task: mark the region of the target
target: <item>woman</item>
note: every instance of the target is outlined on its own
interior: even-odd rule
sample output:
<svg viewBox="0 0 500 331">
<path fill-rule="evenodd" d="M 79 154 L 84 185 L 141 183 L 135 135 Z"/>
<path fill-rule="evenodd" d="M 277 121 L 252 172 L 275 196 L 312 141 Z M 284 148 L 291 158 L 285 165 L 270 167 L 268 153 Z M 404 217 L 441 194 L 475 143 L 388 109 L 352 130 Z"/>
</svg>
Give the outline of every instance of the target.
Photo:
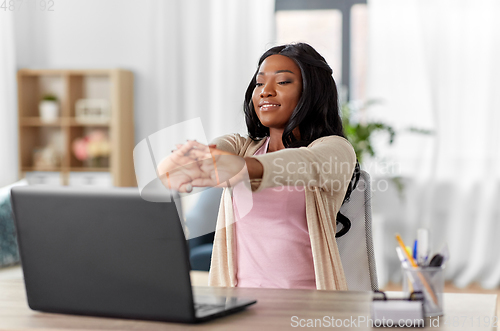
<svg viewBox="0 0 500 331">
<path fill-rule="evenodd" d="M 243 137 L 237 134 L 223 136 L 215 140 L 208 151 L 207 147 L 194 141 L 179 146 L 170 159 L 162 162 L 159 167 L 160 174 L 166 174 L 164 184 L 183 192 L 190 191 L 193 186 L 224 186 L 214 242 L 209 282 L 213 286 L 269 287 L 288 288 L 313 288 L 331 290 L 348 290 L 335 239 L 336 217 L 341 205 L 349 196 L 356 181 L 354 174 L 359 167 L 352 147 L 344 137 L 339 111 L 337 92 L 331 69 L 322 56 L 307 44 L 300 43 L 274 47 L 264 53 L 260 59 L 258 68 L 246 91 L 244 108 L 249 137 Z M 241 180 L 247 172 L 250 180 L 253 199 L 245 198 L 245 187 Z M 250 205 L 250 212 L 240 212 Z"/>
</svg>

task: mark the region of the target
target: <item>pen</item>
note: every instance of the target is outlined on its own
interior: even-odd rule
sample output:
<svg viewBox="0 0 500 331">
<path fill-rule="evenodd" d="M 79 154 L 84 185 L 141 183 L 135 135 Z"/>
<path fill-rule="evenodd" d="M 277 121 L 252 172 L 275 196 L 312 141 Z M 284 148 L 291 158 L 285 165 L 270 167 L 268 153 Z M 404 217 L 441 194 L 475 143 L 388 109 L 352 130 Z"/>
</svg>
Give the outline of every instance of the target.
<svg viewBox="0 0 500 331">
<path fill-rule="evenodd" d="M 411 267 L 410 266 L 408 262 L 404 256 L 402 249 L 400 247 L 396 247 L 396 251 L 399 259 L 403 267 L 407 268 Z"/>
<path fill-rule="evenodd" d="M 417 240 L 414 241 L 413 254 L 413 258 L 418 261 L 416 262 L 420 265 L 419 261 L 417 259 Z"/>
<path fill-rule="evenodd" d="M 421 228 L 417 232 L 417 243 L 418 241 L 417 248 L 417 261 L 420 266 L 425 266 L 429 257 L 429 231 L 426 229 Z"/>
<path fill-rule="evenodd" d="M 428 292 L 431 296 L 435 304 L 438 305 L 438 301 L 436 296 L 435 294 L 429 285 L 425 278 L 419 270 L 417 269 L 417 274 L 422 283 Z M 405 245 L 399 234 L 396 234 L 396 239 L 404 252 L 406 255 L 408 260 L 414 268 L 419 268 L 415 262 L 410 254 L 406 251 L 405 246 Z"/>
<path fill-rule="evenodd" d="M 410 268 L 410 266 L 407 260 L 406 260 L 400 247 L 396 247 L 396 251 L 399 259 L 403 267 L 403 268 L 408 269 Z M 410 292 L 413 292 L 416 287 L 414 284 L 417 285 L 414 278 L 412 273 L 408 273 L 409 283 Z"/>
</svg>

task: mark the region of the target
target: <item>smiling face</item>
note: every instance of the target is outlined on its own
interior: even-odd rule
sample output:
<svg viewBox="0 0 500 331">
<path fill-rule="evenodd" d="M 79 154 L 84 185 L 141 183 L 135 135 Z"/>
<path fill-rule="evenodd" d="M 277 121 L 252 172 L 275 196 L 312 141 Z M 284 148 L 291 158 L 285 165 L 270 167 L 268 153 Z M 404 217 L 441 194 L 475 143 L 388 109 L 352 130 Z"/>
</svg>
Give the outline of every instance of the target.
<svg viewBox="0 0 500 331">
<path fill-rule="evenodd" d="M 268 128 L 283 129 L 297 105 L 302 93 L 302 78 L 300 69 L 296 63 L 291 59 L 282 55 L 271 55 L 262 62 L 256 77 L 256 85 L 252 95 L 252 101 L 257 115 L 263 125 Z"/>
</svg>

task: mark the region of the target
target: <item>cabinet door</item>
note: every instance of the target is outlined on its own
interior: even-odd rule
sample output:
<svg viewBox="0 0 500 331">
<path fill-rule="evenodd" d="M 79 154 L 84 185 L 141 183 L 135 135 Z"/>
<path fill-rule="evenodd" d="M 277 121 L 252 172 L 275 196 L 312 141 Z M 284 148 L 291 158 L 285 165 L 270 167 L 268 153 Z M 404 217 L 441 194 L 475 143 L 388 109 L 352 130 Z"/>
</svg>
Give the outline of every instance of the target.
<svg viewBox="0 0 500 331">
<path fill-rule="evenodd" d="M 33 185 L 62 185 L 61 176 L 62 175 L 58 172 L 41 172 L 36 171 L 32 172 L 27 172 L 26 174 L 26 178 L 28 182 L 28 184 Z"/>
<path fill-rule="evenodd" d="M 69 176 L 69 186 L 86 186 L 107 187 L 112 187 L 112 175 L 108 172 L 71 172 Z"/>
</svg>

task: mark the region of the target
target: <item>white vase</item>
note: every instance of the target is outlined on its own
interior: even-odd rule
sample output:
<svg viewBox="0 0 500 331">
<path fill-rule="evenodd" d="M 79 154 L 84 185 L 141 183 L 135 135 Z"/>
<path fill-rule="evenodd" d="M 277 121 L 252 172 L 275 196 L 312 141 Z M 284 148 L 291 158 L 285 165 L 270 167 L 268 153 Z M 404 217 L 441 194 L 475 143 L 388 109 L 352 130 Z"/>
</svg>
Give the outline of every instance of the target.
<svg viewBox="0 0 500 331">
<path fill-rule="evenodd" d="M 40 100 L 39 106 L 40 120 L 43 122 L 52 122 L 56 121 L 59 115 L 59 105 L 57 101 L 42 100 L 41 102 Z"/>
</svg>

